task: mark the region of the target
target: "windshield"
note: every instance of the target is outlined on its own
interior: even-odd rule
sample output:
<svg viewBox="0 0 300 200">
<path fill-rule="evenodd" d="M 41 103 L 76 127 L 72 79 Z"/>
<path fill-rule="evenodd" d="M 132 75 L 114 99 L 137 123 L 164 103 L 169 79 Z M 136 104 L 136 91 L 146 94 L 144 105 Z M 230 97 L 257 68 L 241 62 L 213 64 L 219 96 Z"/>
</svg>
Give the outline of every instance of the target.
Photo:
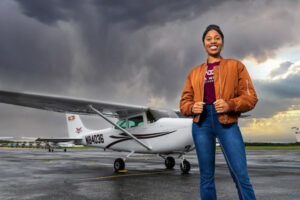
<svg viewBox="0 0 300 200">
<path fill-rule="evenodd" d="M 147 115 L 148 121 L 151 123 L 158 120 L 158 119 L 163 118 L 178 118 L 178 116 L 175 111 L 174 111 L 170 109 L 154 109 L 150 108 L 149 110 L 148 108 Z"/>
</svg>

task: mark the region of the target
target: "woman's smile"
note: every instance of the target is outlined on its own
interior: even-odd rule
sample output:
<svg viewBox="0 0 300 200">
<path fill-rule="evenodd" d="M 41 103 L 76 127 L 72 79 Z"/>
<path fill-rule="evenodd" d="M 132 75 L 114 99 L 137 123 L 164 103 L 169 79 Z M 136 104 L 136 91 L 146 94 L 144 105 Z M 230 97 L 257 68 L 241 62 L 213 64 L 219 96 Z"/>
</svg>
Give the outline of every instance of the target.
<svg viewBox="0 0 300 200">
<path fill-rule="evenodd" d="M 217 45 L 214 45 L 209 47 L 211 50 L 217 50 L 218 46 Z"/>
</svg>

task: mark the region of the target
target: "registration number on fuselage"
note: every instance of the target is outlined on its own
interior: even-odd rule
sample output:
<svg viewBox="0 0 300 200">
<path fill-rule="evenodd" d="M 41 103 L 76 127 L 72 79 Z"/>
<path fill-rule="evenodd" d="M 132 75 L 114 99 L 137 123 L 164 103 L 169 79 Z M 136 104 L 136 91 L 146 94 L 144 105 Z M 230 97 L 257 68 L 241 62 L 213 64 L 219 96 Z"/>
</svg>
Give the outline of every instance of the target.
<svg viewBox="0 0 300 200">
<path fill-rule="evenodd" d="M 87 145 L 88 144 L 99 144 L 104 143 L 104 141 L 103 134 L 92 134 L 94 135 L 89 135 L 85 137 Z"/>
</svg>

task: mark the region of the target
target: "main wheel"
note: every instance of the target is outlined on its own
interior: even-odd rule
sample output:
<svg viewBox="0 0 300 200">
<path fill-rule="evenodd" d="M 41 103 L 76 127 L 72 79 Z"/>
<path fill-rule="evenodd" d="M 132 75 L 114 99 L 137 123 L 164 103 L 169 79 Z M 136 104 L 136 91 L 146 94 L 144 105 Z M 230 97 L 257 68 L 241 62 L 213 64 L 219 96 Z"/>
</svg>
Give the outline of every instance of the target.
<svg viewBox="0 0 300 200">
<path fill-rule="evenodd" d="M 117 171 L 126 169 L 125 168 L 125 163 L 123 159 L 121 158 L 117 158 L 114 163 L 114 169 Z"/>
<path fill-rule="evenodd" d="M 189 162 L 188 161 L 184 159 L 182 163 L 181 162 L 180 166 L 182 173 L 187 174 L 190 170 L 191 167 Z"/>
<path fill-rule="evenodd" d="M 67 152 L 67 149 L 65 147 L 64 152 Z"/>
<path fill-rule="evenodd" d="M 173 169 L 175 165 L 175 159 L 172 157 L 170 156 L 166 158 L 165 161 L 165 165 L 167 169 Z"/>
</svg>

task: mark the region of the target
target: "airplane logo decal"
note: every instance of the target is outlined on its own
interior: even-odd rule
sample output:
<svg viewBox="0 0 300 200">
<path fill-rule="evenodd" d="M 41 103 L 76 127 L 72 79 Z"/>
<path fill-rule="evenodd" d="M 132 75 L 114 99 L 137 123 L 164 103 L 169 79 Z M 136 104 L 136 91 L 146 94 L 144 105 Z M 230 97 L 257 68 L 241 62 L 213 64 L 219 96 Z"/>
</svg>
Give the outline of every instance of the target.
<svg viewBox="0 0 300 200">
<path fill-rule="evenodd" d="M 151 134 L 132 134 L 139 139 L 146 139 L 158 137 L 162 136 L 175 132 L 176 130 L 172 131 L 164 132 L 153 133 Z M 119 135 L 121 136 L 116 136 L 112 135 L 110 136 L 111 138 L 120 139 L 118 140 L 113 142 L 107 145 L 105 148 L 109 148 L 114 145 L 120 142 L 127 141 L 127 140 L 131 140 L 132 138 L 128 136 L 124 133 L 120 133 Z"/>
<path fill-rule="evenodd" d="M 68 119 L 70 121 L 75 119 L 75 116 L 69 116 Z"/>
<path fill-rule="evenodd" d="M 82 132 L 82 127 L 78 128 L 77 127 L 75 132 L 79 134 L 80 133 Z"/>
</svg>

